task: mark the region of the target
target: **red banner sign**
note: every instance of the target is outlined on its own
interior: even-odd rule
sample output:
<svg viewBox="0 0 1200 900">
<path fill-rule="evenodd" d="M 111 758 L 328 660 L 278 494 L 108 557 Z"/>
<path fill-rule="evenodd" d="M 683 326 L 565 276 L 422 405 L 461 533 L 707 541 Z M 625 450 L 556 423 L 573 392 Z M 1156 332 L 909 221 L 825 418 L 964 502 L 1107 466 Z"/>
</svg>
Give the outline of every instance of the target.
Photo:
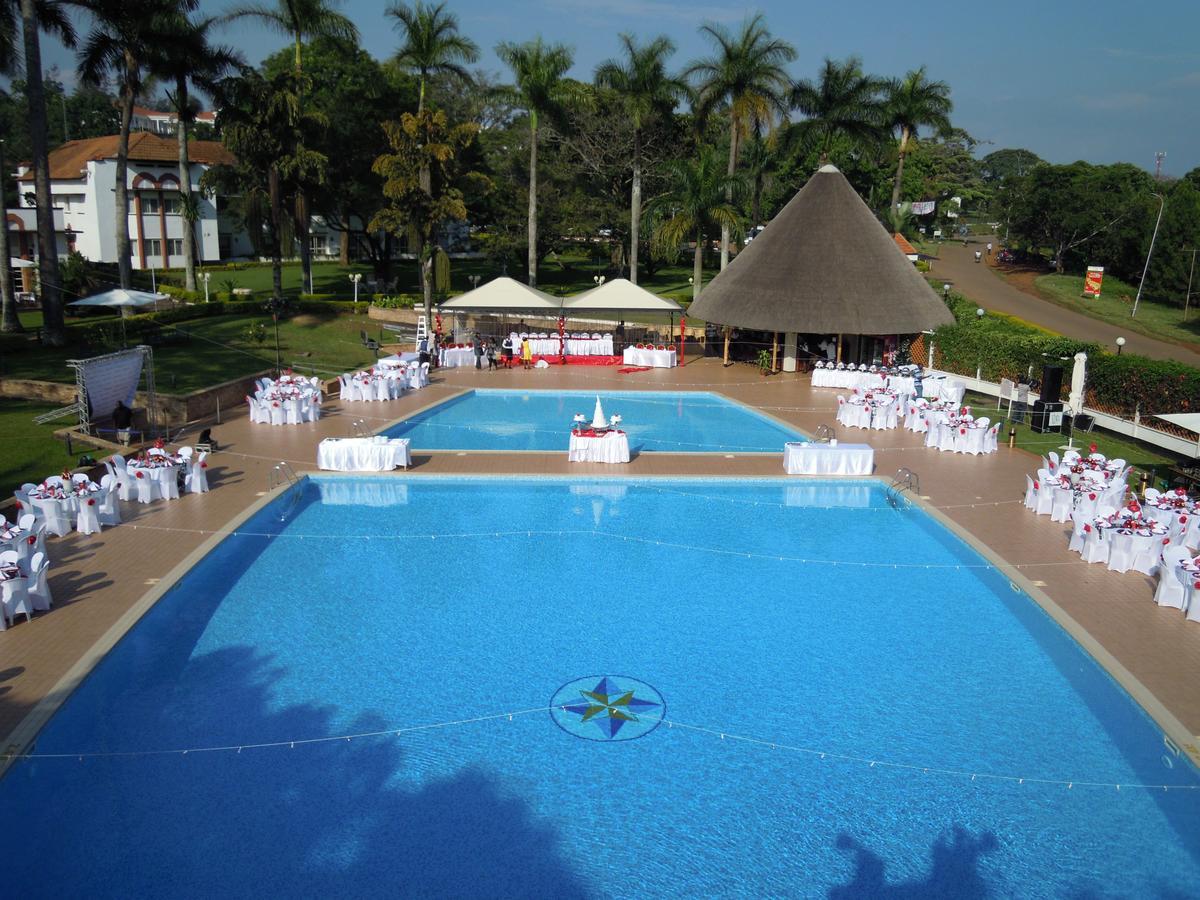
<svg viewBox="0 0 1200 900">
<path fill-rule="evenodd" d="M 1085 278 L 1085 284 L 1083 293 L 1085 297 L 1090 297 L 1095 298 L 1100 297 L 1104 270 L 1103 267 L 1089 266 Z"/>
</svg>

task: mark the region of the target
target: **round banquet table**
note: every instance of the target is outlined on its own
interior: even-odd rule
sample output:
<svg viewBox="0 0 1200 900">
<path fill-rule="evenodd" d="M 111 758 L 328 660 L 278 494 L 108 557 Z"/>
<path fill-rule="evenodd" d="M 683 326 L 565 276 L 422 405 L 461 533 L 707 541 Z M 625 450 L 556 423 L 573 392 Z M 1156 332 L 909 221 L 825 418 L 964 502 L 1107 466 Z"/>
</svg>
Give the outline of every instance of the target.
<svg viewBox="0 0 1200 900">
<path fill-rule="evenodd" d="M 569 462 L 627 463 L 631 460 L 627 435 L 622 431 L 612 431 L 594 436 L 588 432 L 579 433 L 572 431 L 570 435 L 569 450 Z"/>
<path fill-rule="evenodd" d="M 171 499 L 167 486 L 168 481 L 176 481 L 178 472 L 183 463 L 182 457 L 156 457 L 166 461 L 151 465 L 145 460 L 131 459 L 126 462 L 127 468 L 133 472 L 142 471 L 154 480 L 160 496 L 164 499 Z"/>
</svg>

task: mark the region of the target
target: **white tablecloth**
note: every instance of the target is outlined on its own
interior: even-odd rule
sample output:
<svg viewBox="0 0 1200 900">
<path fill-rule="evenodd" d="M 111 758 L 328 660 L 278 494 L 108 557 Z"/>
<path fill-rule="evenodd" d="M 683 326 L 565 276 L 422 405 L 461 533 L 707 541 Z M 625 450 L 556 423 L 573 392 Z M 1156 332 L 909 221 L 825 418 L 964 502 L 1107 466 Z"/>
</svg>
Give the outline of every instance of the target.
<svg viewBox="0 0 1200 900">
<path fill-rule="evenodd" d="M 640 349 L 636 347 L 627 347 L 623 352 L 623 360 L 626 365 L 630 365 L 646 367 L 675 367 L 677 362 L 677 350 L 673 347 L 662 351 L 655 349 Z"/>
<path fill-rule="evenodd" d="M 864 444 L 839 444 L 835 447 L 829 444 L 790 442 L 785 444 L 784 457 L 784 468 L 788 474 L 819 475 L 870 475 L 873 471 L 874 448 Z"/>
<path fill-rule="evenodd" d="M 318 467 L 323 470 L 346 471 L 389 471 L 399 466 L 407 468 L 411 463 L 409 439 L 395 439 L 378 441 L 374 438 L 349 438 L 343 439 L 329 438 L 320 442 L 318 449 Z"/>
<path fill-rule="evenodd" d="M 627 434 L 620 432 L 610 432 L 602 437 L 587 437 L 571 434 L 569 446 L 569 462 L 627 463 L 631 460 Z"/>
<path fill-rule="evenodd" d="M 461 367 L 474 367 L 476 358 L 474 348 L 452 348 L 442 351 L 440 363 L 447 368 Z M 486 365 L 486 358 L 481 357 L 481 366 Z"/>
<path fill-rule="evenodd" d="M 811 380 L 812 387 L 857 388 L 864 390 L 871 390 L 887 387 L 901 394 L 915 394 L 915 378 L 910 375 L 887 375 L 848 369 L 837 369 L 819 368 L 813 370 Z"/>
</svg>

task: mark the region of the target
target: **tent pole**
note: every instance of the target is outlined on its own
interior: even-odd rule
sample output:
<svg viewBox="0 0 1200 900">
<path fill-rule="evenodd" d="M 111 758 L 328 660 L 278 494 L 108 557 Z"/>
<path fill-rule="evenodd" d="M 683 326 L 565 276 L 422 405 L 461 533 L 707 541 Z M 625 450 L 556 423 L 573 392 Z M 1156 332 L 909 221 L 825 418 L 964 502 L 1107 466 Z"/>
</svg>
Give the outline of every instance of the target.
<svg viewBox="0 0 1200 900">
<path fill-rule="evenodd" d="M 730 341 L 730 329 L 727 325 L 724 330 L 724 343 L 723 366 L 729 366 Z"/>
<path fill-rule="evenodd" d="M 842 336 L 839 332 L 837 336 L 837 347 L 836 362 L 841 363 L 843 354 L 843 345 Z"/>
</svg>

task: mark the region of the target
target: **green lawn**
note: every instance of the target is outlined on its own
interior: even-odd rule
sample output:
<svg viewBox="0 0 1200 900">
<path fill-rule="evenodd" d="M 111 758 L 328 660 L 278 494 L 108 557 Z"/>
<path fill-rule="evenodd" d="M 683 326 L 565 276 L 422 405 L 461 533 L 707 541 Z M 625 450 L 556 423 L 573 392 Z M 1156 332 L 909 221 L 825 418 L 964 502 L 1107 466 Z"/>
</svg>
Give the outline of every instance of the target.
<svg viewBox="0 0 1200 900">
<path fill-rule="evenodd" d="M 1137 285 L 1130 285 L 1105 274 L 1101 296 L 1095 299 L 1082 298 L 1083 276 L 1048 274 L 1037 277 L 1033 285 L 1044 298 L 1059 305 L 1135 332 L 1172 342 L 1194 344 L 1200 343 L 1200 310 L 1190 310 L 1188 322 L 1184 322 L 1182 308 L 1147 300 L 1145 296 L 1140 300 L 1136 317 L 1131 316 L 1133 302 L 1137 292 Z"/>
<path fill-rule="evenodd" d="M 577 293 L 595 286 L 593 279 L 598 272 L 603 272 L 599 257 L 590 258 L 583 252 L 572 252 L 549 258 L 538 267 L 539 288 L 558 296 Z M 236 270 L 212 270 L 209 286 L 211 292 L 227 292 L 231 287 L 248 288 L 259 294 L 269 293 L 272 288 L 272 271 L 269 263 Z M 346 267 L 331 263 L 320 263 L 313 266 L 313 281 L 316 294 L 327 293 L 349 300 L 354 294 L 348 275 L 359 272 L 365 280 L 372 277 L 370 266 L 357 264 Z M 653 276 L 640 276 L 638 284 L 656 293 L 690 296 L 690 267 L 666 266 L 658 269 Z M 472 289 L 471 276 L 479 276 L 480 284 L 504 274 L 504 270 L 488 260 L 451 260 L 451 291 L 462 292 Z M 421 292 L 415 263 L 401 260 L 393 264 L 393 277 L 399 279 L 397 293 L 415 294 Z M 299 262 L 283 264 L 282 281 L 285 295 L 295 298 L 301 291 L 301 268 Z M 704 276 L 706 282 L 716 275 L 716 266 L 706 269 Z M 360 286 L 360 297 L 368 296 L 365 283 Z M 520 272 L 510 271 L 509 275 L 520 280 Z"/>
<path fill-rule="evenodd" d="M 1124 436 L 1116 435 L 1096 429 L 1089 434 L 1082 433 L 1075 437 L 1074 445 L 1084 452 L 1090 444 L 1095 443 L 1098 451 L 1110 458 L 1123 458 L 1134 468 L 1151 473 L 1162 480 L 1166 480 L 1168 468 L 1180 459 L 1159 449 L 1133 440 Z M 1016 423 L 1017 447 L 1041 455 L 1051 450 L 1061 453 L 1060 447 L 1067 445 L 1067 438 L 1061 434 L 1043 434 L 1032 432 L 1026 419 L 1026 423 Z M 971 405 L 973 414 L 989 416 L 993 422 L 1000 421 L 1006 414 L 1007 402 L 998 414 L 996 407 L 996 398 L 968 392 L 964 402 Z M 1006 423 L 999 435 L 1000 444 L 1006 444 L 1010 426 Z M 1130 485 L 1136 485 L 1136 478 L 1130 478 Z"/>
<path fill-rule="evenodd" d="M 217 316 L 179 324 L 191 337 L 184 342 L 154 348 L 156 386 L 162 393 L 183 394 L 271 367 L 275 364 L 274 333 L 270 317 L 264 316 Z M 295 363 L 308 370 L 338 372 L 370 365 L 375 355 L 360 344 L 360 330 L 364 329 L 377 338 L 380 333 L 377 323 L 368 320 L 365 314 L 352 315 L 331 313 L 326 316 L 304 314 L 282 321 L 279 326 L 281 357 L 285 366 Z M 28 352 L 11 354 L 3 361 L 3 374 L 14 377 L 64 382 L 72 381 L 75 376 L 64 360 L 79 356 L 79 349 L 61 350 L 42 348 Z M 250 339 L 248 328 L 255 321 L 266 325 L 267 340 L 260 344 Z"/>
<path fill-rule="evenodd" d="M 35 416 L 59 407 L 55 405 L 28 401 L 0 399 L 0 434 L 4 434 L 3 451 L 0 455 L 0 495 L 7 497 L 25 481 L 39 482 L 48 475 L 57 474 L 66 467 L 75 465 L 78 455 L 87 451 L 83 448 L 75 447 L 75 456 L 69 456 L 65 443 L 54 438 L 53 431 L 73 423 L 70 418 L 61 419 L 46 425 L 36 425 L 32 422 Z"/>
</svg>

